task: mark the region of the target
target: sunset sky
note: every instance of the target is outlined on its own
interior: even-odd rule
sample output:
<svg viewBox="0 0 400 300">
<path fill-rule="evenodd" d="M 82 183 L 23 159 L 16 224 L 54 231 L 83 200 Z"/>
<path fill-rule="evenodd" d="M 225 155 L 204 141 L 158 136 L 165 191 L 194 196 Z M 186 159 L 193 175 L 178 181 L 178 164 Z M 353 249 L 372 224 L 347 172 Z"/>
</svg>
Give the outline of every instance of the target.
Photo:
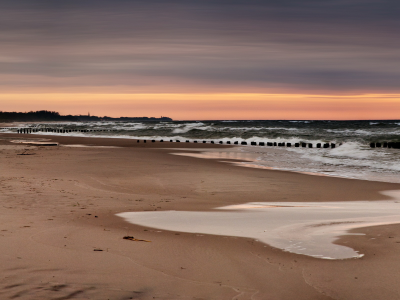
<svg viewBox="0 0 400 300">
<path fill-rule="evenodd" d="M 398 0 L 199 0 L 162 1 L 144 0 L 70 0 L 66 1 L 42 0 L 0 0 L 0 111 L 56 110 L 63 114 L 90 114 L 104 116 L 167 116 L 176 119 L 400 119 L 400 5 Z"/>
</svg>

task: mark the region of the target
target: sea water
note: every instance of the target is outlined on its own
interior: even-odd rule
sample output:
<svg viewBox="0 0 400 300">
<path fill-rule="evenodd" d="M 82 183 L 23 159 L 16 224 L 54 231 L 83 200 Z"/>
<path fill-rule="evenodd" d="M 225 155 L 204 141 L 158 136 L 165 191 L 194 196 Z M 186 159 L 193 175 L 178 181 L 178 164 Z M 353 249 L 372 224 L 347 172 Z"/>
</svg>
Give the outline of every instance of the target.
<svg viewBox="0 0 400 300">
<path fill-rule="evenodd" d="M 251 157 L 244 166 L 268 168 L 322 175 L 400 183 L 400 149 L 370 148 L 370 142 L 400 142 L 400 121 L 391 121 L 187 121 L 151 122 L 75 122 L 21 125 L 21 128 L 27 127 L 81 130 L 113 130 L 97 132 L 46 133 L 42 132 L 34 133 L 41 135 L 63 135 L 94 137 L 105 137 L 156 140 L 204 141 L 211 142 L 239 142 L 246 141 L 249 145 L 252 141 L 259 142 L 289 142 L 293 144 L 298 142 L 313 143 L 314 148 L 309 148 L 253 146 L 238 146 L 230 150 L 219 150 L 219 158 L 231 157 L 235 154 L 238 160 L 242 157 Z M 315 143 L 335 143 L 337 148 L 321 149 L 315 148 Z M 17 129 L 4 129 L 0 132 L 16 132 Z M 210 155 L 205 152 L 203 157 Z"/>
</svg>

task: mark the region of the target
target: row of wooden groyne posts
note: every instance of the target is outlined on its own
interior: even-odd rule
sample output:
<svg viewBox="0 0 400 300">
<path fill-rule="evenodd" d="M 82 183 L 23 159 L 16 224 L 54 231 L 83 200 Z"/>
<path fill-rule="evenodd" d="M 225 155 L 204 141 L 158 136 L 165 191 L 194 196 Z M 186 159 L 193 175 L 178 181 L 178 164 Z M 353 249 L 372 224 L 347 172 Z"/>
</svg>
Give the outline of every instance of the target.
<svg viewBox="0 0 400 300">
<path fill-rule="evenodd" d="M 83 130 L 73 129 L 75 130 L 69 129 L 61 129 L 43 128 L 18 128 L 17 130 L 18 134 L 29 134 L 39 132 L 45 132 L 62 133 L 81 132 L 103 132 L 118 131 L 116 130 Z"/>
<path fill-rule="evenodd" d="M 295 147 L 312 148 L 314 147 L 312 143 L 293 143 L 295 144 L 282 142 L 283 143 L 271 142 L 266 142 L 268 143 L 262 142 L 256 142 L 252 141 L 249 145 L 256 146 L 271 146 L 286 147 L 290 147 L 294 146 Z M 315 148 L 335 148 L 337 144 L 333 143 L 327 143 L 323 144 L 321 143 L 317 143 Z M 238 142 L 240 141 L 234 141 L 232 144 L 231 141 L 226 141 L 226 144 L 231 145 L 231 144 L 238 145 L 248 145 L 248 142 L 244 141 Z M 201 141 L 194 140 L 193 143 L 208 143 L 205 140 Z M 169 140 L 169 142 L 182 142 L 179 140 Z M 224 144 L 224 142 L 219 140 L 218 144 Z M 211 144 L 216 144 L 216 142 L 214 141 L 210 141 Z M 186 140 L 186 143 L 190 143 L 190 140 Z M 152 143 L 156 142 L 156 140 L 151 140 Z M 164 140 L 159 140 L 159 142 L 164 142 Z M 145 143 L 148 141 L 146 140 L 142 140 Z M 137 139 L 138 144 L 141 140 L 138 140 Z"/>
<path fill-rule="evenodd" d="M 371 148 L 389 148 L 400 149 L 400 142 L 371 142 L 370 145 Z"/>
</svg>

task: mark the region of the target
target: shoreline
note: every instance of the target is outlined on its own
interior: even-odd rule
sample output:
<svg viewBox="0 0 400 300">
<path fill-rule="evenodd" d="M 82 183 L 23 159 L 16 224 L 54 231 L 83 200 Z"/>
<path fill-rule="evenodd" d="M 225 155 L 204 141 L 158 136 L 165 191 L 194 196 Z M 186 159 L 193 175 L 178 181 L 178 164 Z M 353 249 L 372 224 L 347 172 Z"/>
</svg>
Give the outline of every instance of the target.
<svg viewBox="0 0 400 300">
<path fill-rule="evenodd" d="M 216 144 L 206 143 L 208 144 L 201 143 L 171 142 L 167 141 L 161 142 L 157 141 L 153 144 L 149 139 L 145 144 L 142 139 L 138 144 L 135 138 L 130 139 L 119 137 L 84 137 L 74 136 L 52 135 L 20 134 L 0 133 L 0 137 L 13 138 L 21 138 L 21 140 L 41 140 L 58 142 L 62 146 L 78 146 L 119 147 L 146 147 L 162 149 L 174 149 L 181 152 L 175 155 L 190 156 L 194 157 L 197 156 L 202 159 L 222 159 L 220 158 L 216 158 L 200 157 L 204 154 L 198 151 L 205 151 L 215 149 L 221 149 L 228 148 L 232 149 L 244 146 L 238 145 Z M 283 168 L 270 167 L 256 164 L 255 158 L 254 156 L 253 159 L 238 159 L 224 158 L 224 162 L 231 163 L 240 167 L 246 167 L 266 170 L 297 173 L 307 175 L 328 177 L 355 180 L 361 180 L 375 182 L 391 183 L 400 184 L 399 182 L 379 181 L 372 179 L 365 179 L 350 177 L 342 175 L 303 171 L 288 170 Z M 273 151 L 278 149 L 271 148 L 272 152 Z M 189 151 L 186 154 L 181 151 Z M 252 156 L 250 152 L 247 156 Z M 245 164 L 253 162 L 254 164 Z"/>
<path fill-rule="evenodd" d="M 341 236 L 337 242 L 362 251 L 367 256 L 354 260 L 326 261 L 282 251 L 251 239 L 156 230 L 127 223 L 114 214 L 125 211 L 159 211 L 170 210 L 209 211 L 216 207 L 258 201 L 281 202 L 375 200 L 386 200 L 378 191 L 400 189 L 398 184 L 306 175 L 283 171 L 242 168 L 213 159 L 207 160 L 168 154 L 177 146 L 190 150 L 189 144 L 164 142 L 161 146 L 114 139 L 51 137 L 52 141 L 62 144 L 82 144 L 100 146 L 122 146 L 118 148 L 29 147 L 10 143 L 2 138 L 23 137 L 0 134 L 1 176 L 1 239 L 5 240 L 0 246 L 2 272 L 5 277 L 0 283 L 0 293 L 7 298 L 22 293 L 19 299 L 34 299 L 33 295 L 44 300 L 71 295 L 71 299 L 82 297 L 93 299 L 154 299 L 187 299 L 193 297 L 208 299 L 330 299 L 379 299 L 398 299 L 399 289 L 395 283 L 400 279 L 397 270 L 400 266 L 397 250 L 400 244 L 399 225 L 379 226 L 351 230 L 367 234 L 363 236 Z M 152 242 L 123 240 L 124 235 Z M 210 144 L 190 144 L 196 148 L 210 148 Z M 19 155 L 25 148 L 30 148 L 31 155 Z M 228 147 L 215 144 L 215 148 Z"/>
</svg>

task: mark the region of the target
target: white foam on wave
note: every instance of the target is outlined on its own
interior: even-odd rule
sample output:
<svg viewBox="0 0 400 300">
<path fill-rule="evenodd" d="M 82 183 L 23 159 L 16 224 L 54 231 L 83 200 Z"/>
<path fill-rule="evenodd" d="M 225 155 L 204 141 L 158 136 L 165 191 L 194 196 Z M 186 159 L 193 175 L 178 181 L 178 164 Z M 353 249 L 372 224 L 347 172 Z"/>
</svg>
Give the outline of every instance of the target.
<svg viewBox="0 0 400 300">
<path fill-rule="evenodd" d="M 194 129 L 203 130 L 207 130 L 212 127 L 210 126 L 205 126 L 205 124 L 201 122 L 197 122 L 195 123 L 183 124 L 185 125 L 181 128 L 176 128 L 171 132 L 174 133 L 184 133 L 189 132 L 189 131 Z"/>
<path fill-rule="evenodd" d="M 358 143 L 354 142 L 349 142 L 329 151 L 329 156 L 343 157 L 358 158 L 356 159 L 368 158 L 374 156 L 383 156 L 388 155 L 382 152 L 373 151 L 368 147 L 364 147 Z"/>
</svg>

